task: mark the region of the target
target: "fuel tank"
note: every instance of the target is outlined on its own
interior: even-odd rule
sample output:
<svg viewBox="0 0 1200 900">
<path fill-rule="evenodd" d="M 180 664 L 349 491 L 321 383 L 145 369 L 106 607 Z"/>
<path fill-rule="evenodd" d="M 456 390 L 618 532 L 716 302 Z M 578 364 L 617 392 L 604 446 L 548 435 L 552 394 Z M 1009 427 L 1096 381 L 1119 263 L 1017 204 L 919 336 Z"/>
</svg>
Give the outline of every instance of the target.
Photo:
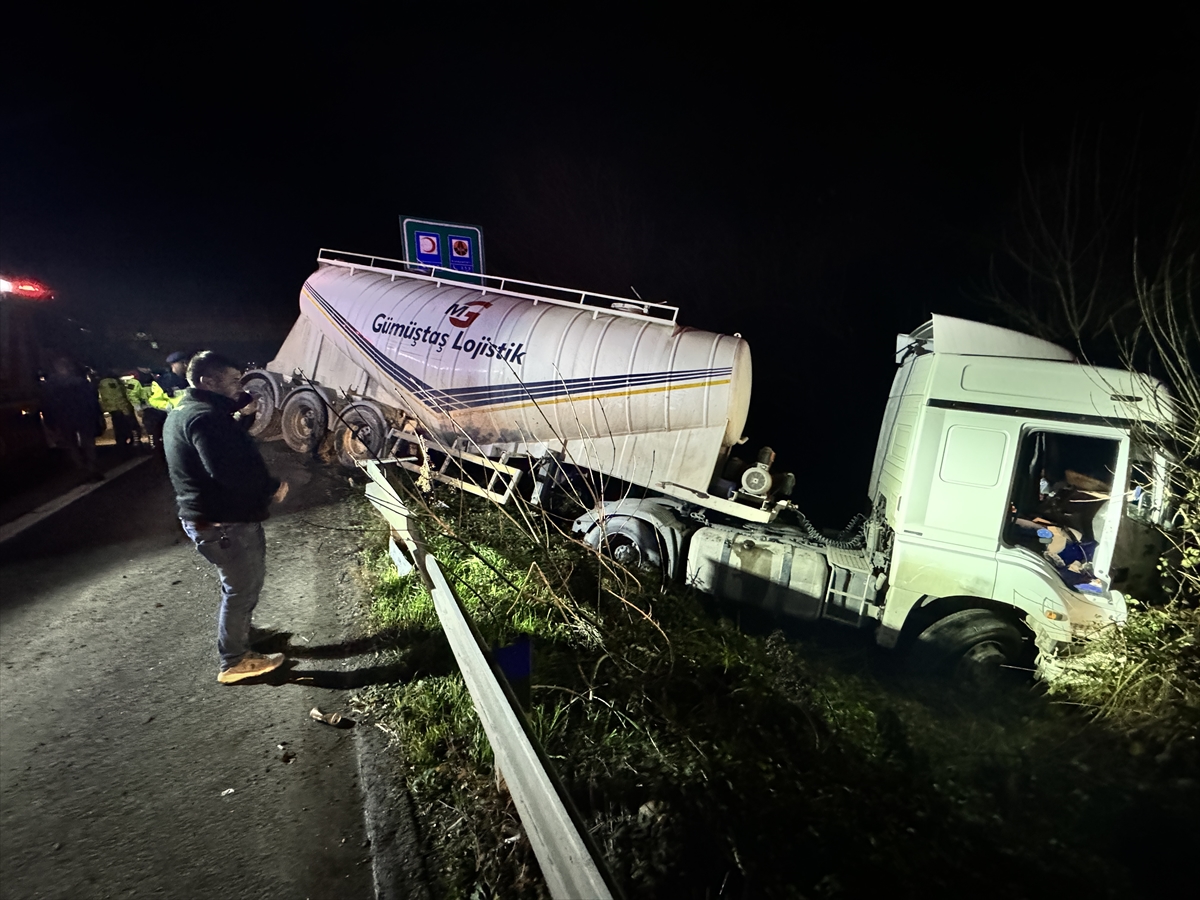
<svg viewBox="0 0 1200 900">
<path fill-rule="evenodd" d="M 476 453 L 536 456 L 556 450 L 574 464 L 645 486 L 664 480 L 705 491 L 719 462 L 742 434 L 751 390 L 751 352 L 742 338 L 693 329 L 640 313 L 523 296 L 400 271 L 370 269 L 324 260 L 300 292 L 300 318 L 268 369 L 288 377 L 298 371 L 324 386 L 371 399 L 414 418 L 441 441 L 468 445 Z"/>
<path fill-rule="evenodd" d="M 687 561 L 686 582 L 701 591 L 796 618 L 812 620 L 821 617 L 830 568 L 823 552 L 790 538 L 784 528 L 752 528 L 715 525 L 699 529 L 691 538 Z"/>
</svg>

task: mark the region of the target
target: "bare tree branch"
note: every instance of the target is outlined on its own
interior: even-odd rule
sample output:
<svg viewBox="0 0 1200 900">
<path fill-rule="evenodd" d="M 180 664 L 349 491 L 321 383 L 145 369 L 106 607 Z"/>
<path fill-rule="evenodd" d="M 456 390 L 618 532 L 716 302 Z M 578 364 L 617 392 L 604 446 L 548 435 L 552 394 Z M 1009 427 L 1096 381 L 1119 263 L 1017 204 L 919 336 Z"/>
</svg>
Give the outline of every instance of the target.
<svg viewBox="0 0 1200 900">
<path fill-rule="evenodd" d="M 1132 318 L 1137 302 L 1127 276 L 1114 266 L 1109 251 L 1131 206 L 1132 162 L 1110 180 L 1103 177 L 1099 141 L 1090 160 L 1085 161 L 1083 139 L 1073 132 L 1064 166 L 1059 173 L 1034 174 L 1022 146 L 1021 163 L 1021 189 L 1014 231 L 1005 238 L 1003 251 L 991 261 L 984 300 L 1025 331 L 1082 349 L 1087 342 Z"/>
</svg>

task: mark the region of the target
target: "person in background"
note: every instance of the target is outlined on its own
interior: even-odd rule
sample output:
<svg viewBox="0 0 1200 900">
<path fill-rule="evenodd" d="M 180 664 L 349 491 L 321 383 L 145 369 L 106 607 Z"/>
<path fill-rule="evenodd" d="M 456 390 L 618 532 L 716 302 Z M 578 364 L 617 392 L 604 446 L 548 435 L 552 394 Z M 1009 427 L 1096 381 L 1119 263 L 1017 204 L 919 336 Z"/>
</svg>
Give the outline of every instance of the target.
<svg viewBox="0 0 1200 900">
<path fill-rule="evenodd" d="M 143 411 L 143 423 L 151 442 L 152 448 L 161 459 L 163 453 L 162 442 L 163 429 L 168 413 L 182 401 L 188 384 L 184 376 L 191 354 L 176 350 L 167 357 L 168 371 L 156 376 L 148 387 L 147 407 Z"/>
<path fill-rule="evenodd" d="M 188 386 L 186 375 L 189 361 L 193 354 L 188 352 L 176 351 L 166 357 L 166 362 L 169 367 L 168 371 L 158 376 L 156 380 L 167 394 L 173 397 L 175 392 L 186 390 Z"/>
<path fill-rule="evenodd" d="M 163 434 L 168 471 L 176 494 L 181 524 L 201 555 L 216 566 L 221 587 L 217 642 L 220 664 L 217 681 L 226 685 L 273 671 L 285 661 L 282 653 L 265 655 L 250 650 L 251 621 L 265 578 L 265 539 L 262 523 L 269 515 L 269 504 L 284 500 L 288 485 L 271 476 L 254 440 L 232 417 L 250 398 L 241 391 L 241 370 L 226 357 L 204 350 L 192 357 L 188 369 L 189 387 L 182 402 L 167 419 Z"/>
<path fill-rule="evenodd" d="M 90 480 L 97 481 L 104 479 L 97 466 L 95 443 L 98 423 L 102 415 L 96 388 L 83 377 L 66 357 L 59 357 L 54 361 L 53 373 L 44 381 L 42 409 L 45 425 L 54 434 L 56 445 L 67 448 L 76 467 L 86 472 Z"/>
<path fill-rule="evenodd" d="M 148 407 L 149 388 L 152 378 L 148 370 L 139 368 L 133 370 L 121 378 L 122 383 L 135 414 L 136 436 L 139 444 L 142 436 L 146 432 L 142 419 L 144 411 Z"/>
<path fill-rule="evenodd" d="M 114 372 L 100 380 L 97 386 L 101 410 L 111 417 L 117 447 L 126 453 L 133 449 L 135 442 L 135 432 L 137 421 L 134 410 L 124 386 Z"/>
</svg>

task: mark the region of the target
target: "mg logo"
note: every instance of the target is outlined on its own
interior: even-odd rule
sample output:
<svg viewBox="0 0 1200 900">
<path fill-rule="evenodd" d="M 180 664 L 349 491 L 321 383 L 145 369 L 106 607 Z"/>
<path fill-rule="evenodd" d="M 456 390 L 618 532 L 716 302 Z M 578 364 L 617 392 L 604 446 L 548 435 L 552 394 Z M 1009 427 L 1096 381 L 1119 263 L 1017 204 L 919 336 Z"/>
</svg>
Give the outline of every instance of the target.
<svg viewBox="0 0 1200 900">
<path fill-rule="evenodd" d="M 485 309 L 492 305 L 489 301 L 475 300 L 461 305 L 451 305 L 446 311 L 450 323 L 459 328 L 467 328 L 481 313 Z"/>
</svg>

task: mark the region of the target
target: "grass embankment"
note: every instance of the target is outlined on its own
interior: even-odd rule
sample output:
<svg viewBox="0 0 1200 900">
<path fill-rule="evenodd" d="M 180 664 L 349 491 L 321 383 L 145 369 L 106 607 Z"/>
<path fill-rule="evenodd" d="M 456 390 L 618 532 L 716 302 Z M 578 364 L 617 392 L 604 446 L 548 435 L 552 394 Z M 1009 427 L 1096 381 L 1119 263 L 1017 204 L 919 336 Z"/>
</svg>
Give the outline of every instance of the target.
<svg viewBox="0 0 1200 900">
<path fill-rule="evenodd" d="M 518 513 L 461 496 L 423 524 L 425 536 L 487 641 L 500 646 L 525 633 L 536 642 L 530 722 L 576 801 L 619 884 L 629 897 L 867 896 L 885 887 L 891 897 L 971 894 L 1010 897 L 1064 895 L 1086 889 L 1099 896 L 1150 896 L 1168 883 L 1174 843 L 1182 851 L 1197 798 L 1194 780 L 1170 757 L 1156 762 L 1082 719 L 1072 707 L 1055 706 L 1021 688 L 998 699 L 962 698 L 900 675 L 892 658 L 851 632 L 818 626 L 799 637 L 741 622 L 691 592 L 636 584 L 559 534 L 531 535 Z M 414 577 L 398 579 L 381 541 L 364 553 L 376 624 L 414 664 L 413 680 L 364 692 L 359 702 L 395 734 L 445 897 L 546 895 L 538 868 L 509 800 L 495 780 L 490 751 L 464 686 L 438 637 L 433 605 Z"/>
</svg>

